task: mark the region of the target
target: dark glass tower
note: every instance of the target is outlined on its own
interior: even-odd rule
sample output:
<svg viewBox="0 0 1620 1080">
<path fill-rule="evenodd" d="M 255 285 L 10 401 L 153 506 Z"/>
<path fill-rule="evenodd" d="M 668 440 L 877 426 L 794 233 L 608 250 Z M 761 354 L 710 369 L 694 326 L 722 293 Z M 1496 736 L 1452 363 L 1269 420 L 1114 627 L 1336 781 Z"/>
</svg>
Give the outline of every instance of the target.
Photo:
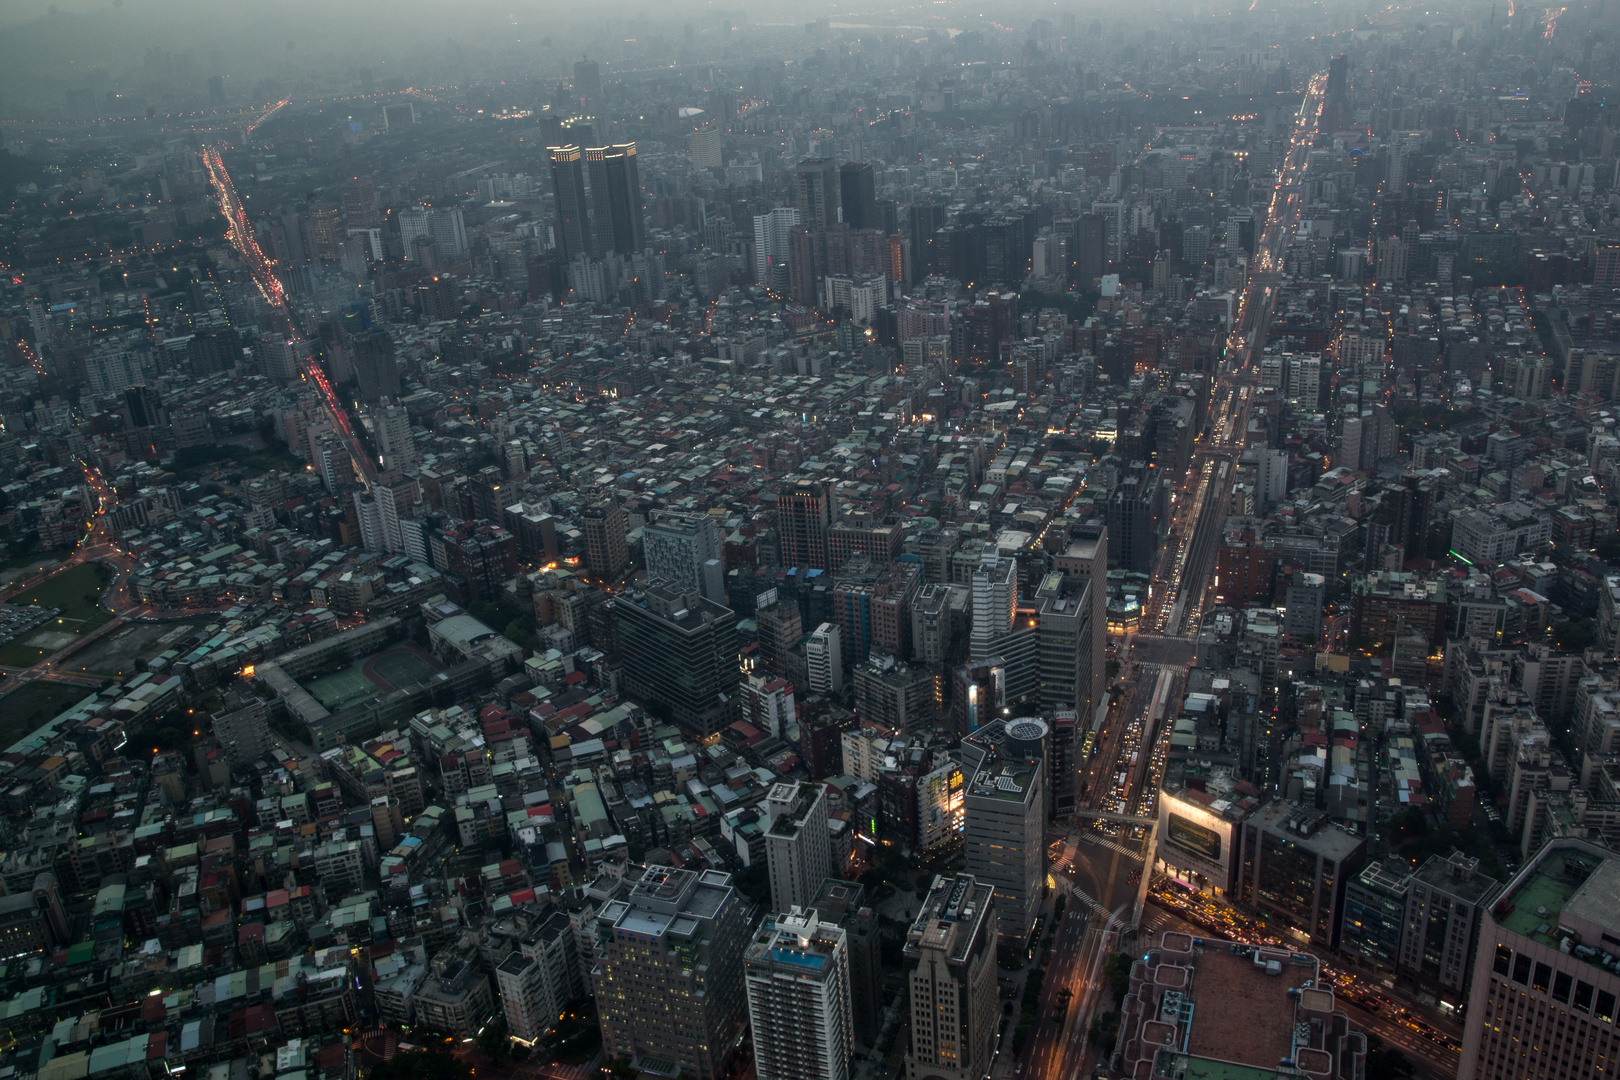
<svg viewBox="0 0 1620 1080">
<path fill-rule="evenodd" d="M 595 232 L 597 251 L 604 253 L 611 251 L 623 255 L 639 253 L 645 246 L 645 229 L 642 198 L 635 143 L 628 143 L 585 149 L 585 160 L 595 211 Z"/>
<path fill-rule="evenodd" d="M 587 216 L 587 206 L 582 151 L 576 144 L 549 148 L 556 200 L 556 241 L 565 262 L 581 255 L 592 256 L 596 253 L 593 244 Z"/>
<path fill-rule="evenodd" d="M 840 191 L 844 222 L 856 229 L 882 228 L 875 192 L 873 168 L 869 163 L 851 161 L 843 164 L 839 170 Z"/>
</svg>

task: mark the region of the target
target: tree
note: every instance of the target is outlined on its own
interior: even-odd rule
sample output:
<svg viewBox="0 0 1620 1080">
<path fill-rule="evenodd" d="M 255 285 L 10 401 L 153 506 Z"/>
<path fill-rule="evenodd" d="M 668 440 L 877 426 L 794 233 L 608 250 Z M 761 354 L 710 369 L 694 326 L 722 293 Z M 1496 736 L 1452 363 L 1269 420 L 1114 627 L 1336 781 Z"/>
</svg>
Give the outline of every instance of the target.
<svg viewBox="0 0 1620 1080">
<path fill-rule="evenodd" d="M 1579 652 L 1596 642 L 1597 634 L 1595 621 L 1591 619 L 1563 622 L 1552 627 L 1552 637 L 1560 649 L 1570 652 Z"/>
<path fill-rule="evenodd" d="M 1611 566 L 1620 567 L 1620 531 L 1609 534 L 1598 540 L 1594 547 L 1595 553 Z"/>
<path fill-rule="evenodd" d="M 439 1049 L 425 1049 L 398 1053 L 392 1058 L 367 1069 L 366 1080 L 472 1080 L 473 1068 L 470 1063 L 459 1061 L 451 1055 Z"/>
</svg>

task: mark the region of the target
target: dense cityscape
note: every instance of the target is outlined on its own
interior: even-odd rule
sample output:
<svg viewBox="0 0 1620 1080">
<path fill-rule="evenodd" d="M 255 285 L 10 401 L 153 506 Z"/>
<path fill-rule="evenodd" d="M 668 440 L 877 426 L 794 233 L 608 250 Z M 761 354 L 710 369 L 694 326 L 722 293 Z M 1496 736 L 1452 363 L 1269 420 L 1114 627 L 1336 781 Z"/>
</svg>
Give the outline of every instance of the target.
<svg viewBox="0 0 1620 1080">
<path fill-rule="evenodd" d="M 983 11 L 952 0 L 882 10 L 385 8 L 81 1 L 0 13 L 0 1070 L 2 1080 L 873 1080 L 1591 1080 L 1620 1070 L 1620 128 L 1620 10 L 1607 0 L 1578 4 L 1038 6 Z"/>
</svg>

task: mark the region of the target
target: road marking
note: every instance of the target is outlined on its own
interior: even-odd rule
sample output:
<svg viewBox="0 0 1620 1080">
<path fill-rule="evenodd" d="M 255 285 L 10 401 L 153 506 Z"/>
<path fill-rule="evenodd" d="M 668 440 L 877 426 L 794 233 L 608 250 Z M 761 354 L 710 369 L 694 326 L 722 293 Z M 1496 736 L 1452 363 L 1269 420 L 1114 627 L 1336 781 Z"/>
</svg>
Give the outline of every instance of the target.
<svg viewBox="0 0 1620 1080">
<path fill-rule="evenodd" d="M 1142 852 L 1128 848 L 1103 835 L 1092 835 L 1084 837 L 1088 842 L 1109 848 L 1126 857 L 1140 861 L 1144 861 L 1144 856 Z"/>
</svg>

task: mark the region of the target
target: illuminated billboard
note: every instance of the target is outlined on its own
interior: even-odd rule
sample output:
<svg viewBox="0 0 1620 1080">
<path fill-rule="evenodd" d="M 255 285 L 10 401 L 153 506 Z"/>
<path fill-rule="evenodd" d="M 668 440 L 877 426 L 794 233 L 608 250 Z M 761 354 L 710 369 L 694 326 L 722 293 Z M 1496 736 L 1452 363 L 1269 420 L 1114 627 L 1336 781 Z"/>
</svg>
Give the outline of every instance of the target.
<svg viewBox="0 0 1620 1080">
<path fill-rule="evenodd" d="M 1212 806 L 1190 796 L 1202 793 L 1162 791 L 1155 858 L 1157 870 L 1197 888 L 1211 888 L 1224 894 L 1234 886 L 1239 823 L 1219 812 L 1230 805 L 1217 799 Z"/>
</svg>

